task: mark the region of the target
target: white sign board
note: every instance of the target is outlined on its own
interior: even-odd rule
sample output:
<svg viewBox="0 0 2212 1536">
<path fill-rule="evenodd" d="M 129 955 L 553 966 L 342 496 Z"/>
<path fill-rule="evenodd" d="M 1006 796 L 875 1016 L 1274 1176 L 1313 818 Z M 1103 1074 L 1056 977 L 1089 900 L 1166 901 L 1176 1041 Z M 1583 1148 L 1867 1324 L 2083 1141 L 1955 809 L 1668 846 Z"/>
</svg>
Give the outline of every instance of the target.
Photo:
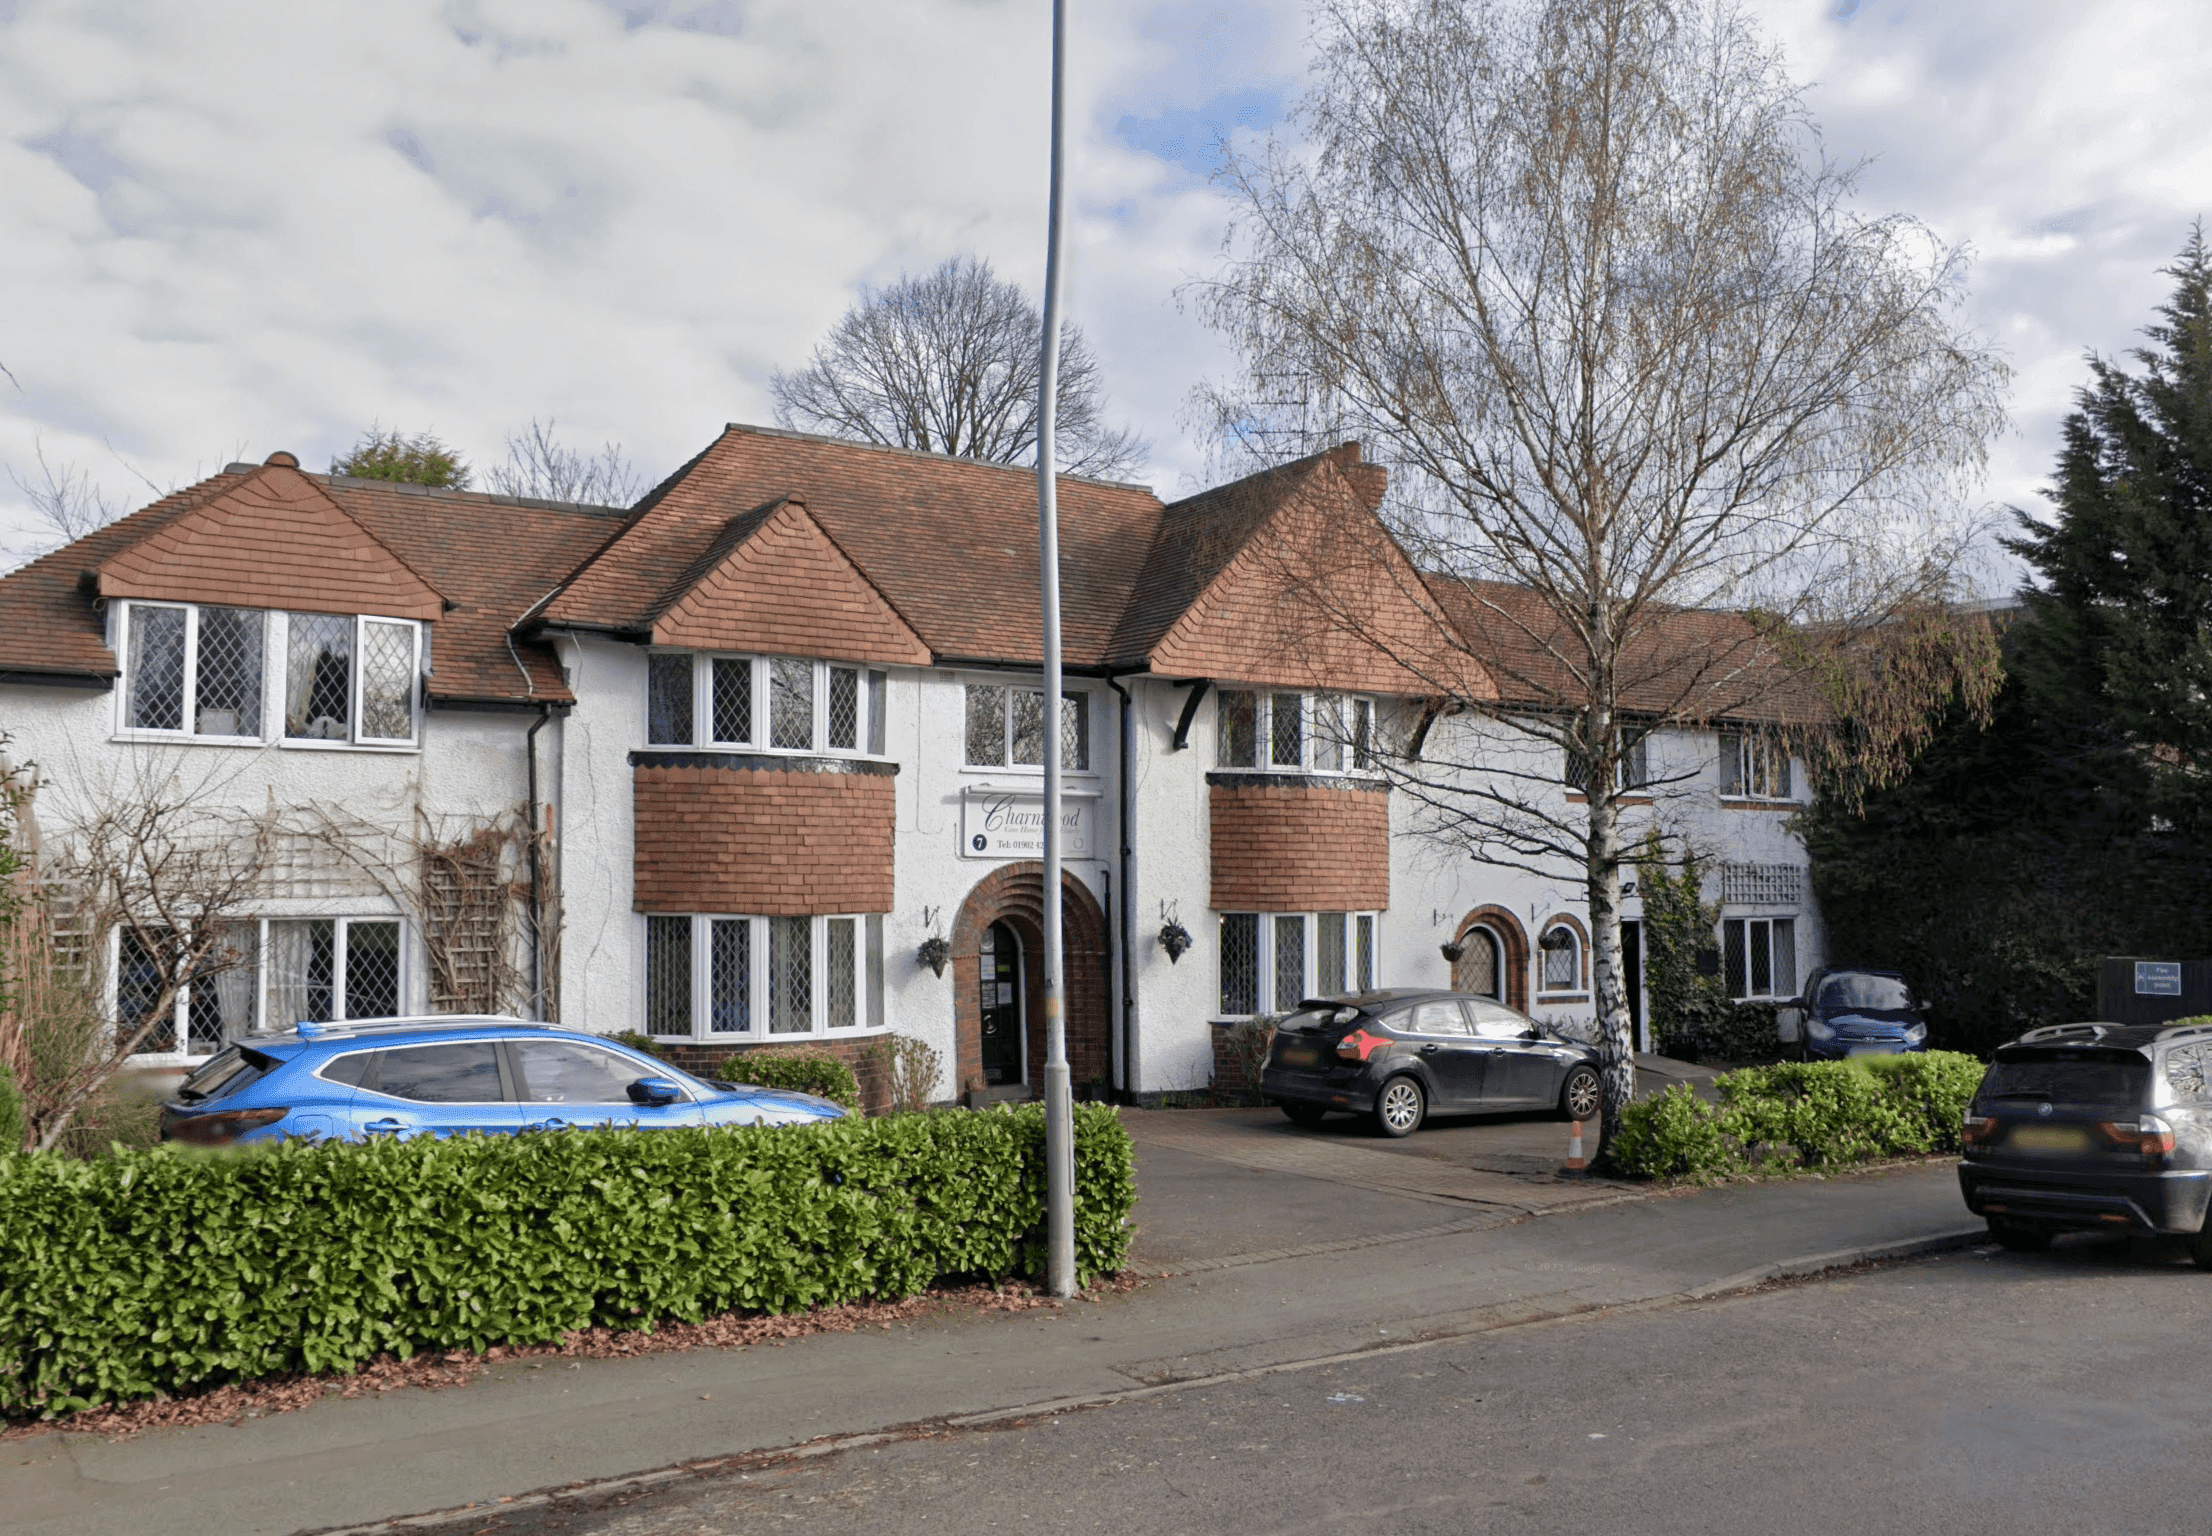
<svg viewBox="0 0 2212 1536">
<path fill-rule="evenodd" d="M 963 857 L 985 859 L 1041 858 L 1044 851 L 1044 802 L 1041 790 L 1033 792 L 970 788 L 963 790 L 960 824 L 960 853 Z M 1062 857 L 1070 860 L 1091 857 L 1096 804 L 1089 798 L 1064 797 L 1062 804 Z"/>
</svg>

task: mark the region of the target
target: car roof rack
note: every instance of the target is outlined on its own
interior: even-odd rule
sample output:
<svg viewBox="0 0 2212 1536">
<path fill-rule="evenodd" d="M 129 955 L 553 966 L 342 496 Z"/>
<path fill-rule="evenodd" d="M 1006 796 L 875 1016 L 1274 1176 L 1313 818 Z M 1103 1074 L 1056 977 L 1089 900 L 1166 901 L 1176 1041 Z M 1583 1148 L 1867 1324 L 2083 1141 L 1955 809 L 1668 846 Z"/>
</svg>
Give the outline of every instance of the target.
<svg viewBox="0 0 2212 1536">
<path fill-rule="evenodd" d="M 2179 1024 L 2160 1029 L 2155 1039 L 2159 1041 L 2185 1038 L 2193 1036 L 2212 1035 L 2212 1024 L 2198 1023 L 2196 1024 Z"/>
<path fill-rule="evenodd" d="M 444 1015 L 320 1022 L 304 1020 L 288 1029 L 270 1032 L 277 1035 L 292 1034 L 305 1041 L 310 1041 L 489 1027 L 551 1029 L 558 1026 L 509 1016 L 481 1015 Z"/>
<path fill-rule="evenodd" d="M 2086 1035 L 2093 1040 L 2102 1036 L 2107 1030 L 2123 1027 L 2103 1022 L 2078 1022 L 2039 1027 L 2022 1034 L 2015 1043 L 2039 1043 Z"/>
</svg>

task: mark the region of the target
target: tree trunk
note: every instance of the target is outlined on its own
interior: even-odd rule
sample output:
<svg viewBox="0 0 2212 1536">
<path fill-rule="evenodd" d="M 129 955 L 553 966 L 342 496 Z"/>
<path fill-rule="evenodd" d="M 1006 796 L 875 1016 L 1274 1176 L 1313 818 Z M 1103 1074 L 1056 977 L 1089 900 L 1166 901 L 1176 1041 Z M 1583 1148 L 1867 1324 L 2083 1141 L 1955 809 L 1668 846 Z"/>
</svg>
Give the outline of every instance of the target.
<svg viewBox="0 0 2212 1536">
<path fill-rule="evenodd" d="M 1611 1139 L 1621 1110 L 1632 1100 L 1635 1088 L 1631 1024 L 1623 974 L 1620 908 L 1620 870 L 1621 850 L 1617 790 L 1594 775 L 1588 796 L 1589 818 L 1586 871 L 1591 928 L 1592 973 L 1600 1047 L 1603 1057 L 1604 1111 L 1600 1147 Z"/>
</svg>

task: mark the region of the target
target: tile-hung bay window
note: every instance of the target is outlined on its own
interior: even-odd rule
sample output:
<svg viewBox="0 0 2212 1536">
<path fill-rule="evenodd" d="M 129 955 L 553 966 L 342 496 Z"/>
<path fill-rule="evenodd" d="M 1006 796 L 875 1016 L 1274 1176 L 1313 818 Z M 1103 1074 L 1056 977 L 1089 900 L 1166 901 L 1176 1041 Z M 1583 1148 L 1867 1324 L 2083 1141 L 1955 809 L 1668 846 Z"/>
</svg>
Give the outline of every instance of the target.
<svg viewBox="0 0 2212 1536">
<path fill-rule="evenodd" d="M 1721 795 L 1733 798 L 1788 800 L 1793 797 L 1791 756 L 1786 741 L 1776 732 L 1761 730 L 1721 733 L 1719 737 L 1719 767 Z"/>
<path fill-rule="evenodd" d="M 121 729 L 129 735 L 261 742 L 275 728 L 283 741 L 409 747 L 415 743 L 425 634 L 417 621 L 358 616 L 277 613 L 202 605 L 172 605 L 133 601 L 122 605 Z M 263 685 L 273 670 L 279 724 L 271 720 L 272 691 Z"/>
<path fill-rule="evenodd" d="M 1374 989 L 1377 913 L 1320 912 L 1292 914 L 1222 913 L 1219 944 L 1220 1014 L 1228 1017 L 1290 1011 L 1304 998 Z"/>
<path fill-rule="evenodd" d="M 851 665 L 794 658 L 715 655 L 685 652 L 655 652 L 648 659 L 647 741 L 651 744 L 753 751 L 882 756 L 885 751 L 886 673 Z"/>
<path fill-rule="evenodd" d="M 250 1032 L 288 1029 L 296 1023 L 397 1016 L 402 1010 L 407 978 L 401 924 L 396 918 L 251 919 L 226 926 L 164 1018 L 139 1047 L 141 1054 L 202 1056 Z M 164 966 L 156 952 L 165 941 L 127 929 L 119 933 L 115 965 L 117 1021 L 125 1027 L 139 1025 L 158 1002 Z"/>
<path fill-rule="evenodd" d="M 769 917 L 700 915 L 651 915 L 646 918 L 645 1030 L 654 1036 L 733 1041 L 829 1034 L 883 1025 L 883 918 L 879 915 Z"/>
<path fill-rule="evenodd" d="M 1727 919 L 1721 924 L 1724 974 L 1731 999 L 1788 998 L 1797 995 L 1794 918 Z"/>
<path fill-rule="evenodd" d="M 1217 766 L 1294 772 L 1372 772 L 1376 707 L 1371 699 L 1333 695 L 1223 689 L 1217 693 Z"/>
<path fill-rule="evenodd" d="M 971 767 L 1043 767 L 1045 726 L 1043 691 L 992 684 L 970 684 L 965 688 L 964 763 Z M 1081 691 L 1063 694 L 1061 720 L 1061 766 L 1068 771 L 1089 771 L 1091 754 L 1089 696 Z"/>
</svg>

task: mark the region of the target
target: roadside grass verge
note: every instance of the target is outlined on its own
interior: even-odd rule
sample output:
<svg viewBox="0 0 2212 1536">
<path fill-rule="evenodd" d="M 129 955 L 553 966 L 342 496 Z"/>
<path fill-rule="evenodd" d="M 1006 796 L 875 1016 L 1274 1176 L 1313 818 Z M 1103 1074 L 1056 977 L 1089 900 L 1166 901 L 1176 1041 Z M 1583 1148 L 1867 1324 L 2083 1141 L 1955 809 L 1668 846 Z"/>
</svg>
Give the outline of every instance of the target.
<svg viewBox="0 0 2212 1536">
<path fill-rule="evenodd" d="M 354 1372 L 380 1358 L 558 1345 L 574 1336 L 909 1299 L 943 1283 L 1040 1275 L 1044 1266 L 1044 1123 L 1040 1105 L 978 1113 L 942 1111 L 792 1127 L 627 1131 L 279 1146 L 223 1154 L 167 1146 L 88 1162 L 43 1155 L 0 1156 L 0 1417 L 41 1418 L 266 1378 Z M 1076 1108 L 1077 1269 L 1085 1283 L 1123 1268 L 1135 1195 L 1130 1138 L 1108 1106 Z"/>
<path fill-rule="evenodd" d="M 1824 1170 L 1959 1150 L 1962 1117 L 1979 1083 L 1984 1066 L 1977 1058 L 1957 1053 L 1931 1052 L 1817 1063 L 1788 1063 L 1724 1073 L 1712 1083 L 1722 1103 L 1712 1104 L 1679 1084 L 1626 1108 L 1607 1150 L 1608 1171 L 1620 1177 L 1704 1182 L 1746 1174 Z"/>
</svg>

